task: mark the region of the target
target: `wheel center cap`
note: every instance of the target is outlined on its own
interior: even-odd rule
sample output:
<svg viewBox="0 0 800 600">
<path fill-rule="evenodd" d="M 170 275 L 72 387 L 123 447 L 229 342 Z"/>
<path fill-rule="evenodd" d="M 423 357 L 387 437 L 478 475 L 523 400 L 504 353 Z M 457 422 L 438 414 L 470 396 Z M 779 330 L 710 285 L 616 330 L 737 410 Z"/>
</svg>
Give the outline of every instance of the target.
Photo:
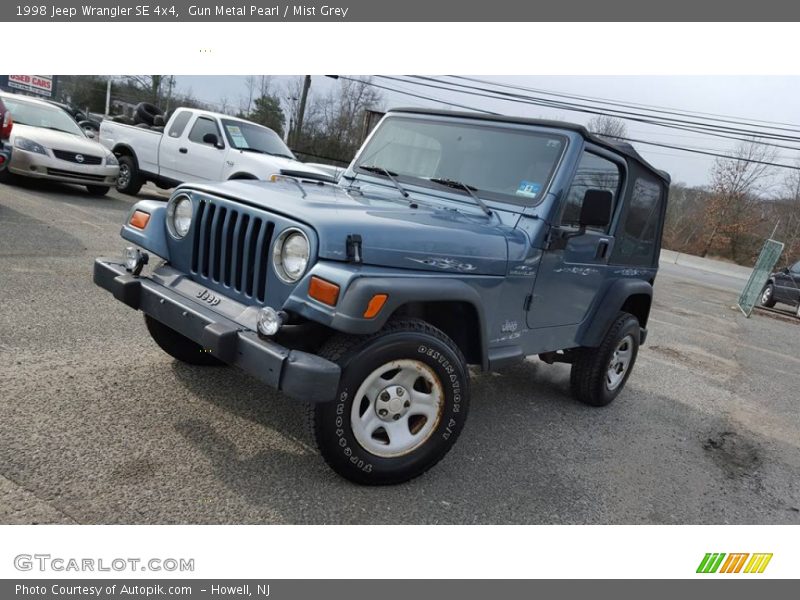
<svg viewBox="0 0 800 600">
<path fill-rule="evenodd" d="M 403 386 L 393 385 L 385 388 L 379 393 L 375 405 L 375 409 L 376 413 L 381 420 L 388 421 L 397 421 L 407 413 L 411 405 L 411 396 Z"/>
</svg>

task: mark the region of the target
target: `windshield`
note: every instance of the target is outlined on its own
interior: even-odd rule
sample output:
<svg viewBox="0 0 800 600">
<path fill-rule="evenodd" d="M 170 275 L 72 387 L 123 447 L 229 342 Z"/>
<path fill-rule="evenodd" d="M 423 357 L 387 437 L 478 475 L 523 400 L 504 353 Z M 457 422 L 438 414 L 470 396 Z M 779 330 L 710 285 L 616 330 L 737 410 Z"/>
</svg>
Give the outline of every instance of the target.
<svg viewBox="0 0 800 600">
<path fill-rule="evenodd" d="M 547 185 L 566 144 L 566 137 L 557 133 L 547 134 L 474 123 L 440 122 L 397 117 L 386 119 L 376 131 L 359 157 L 355 167 L 379 167 L 398 175 L 398 179 L 428 185 L 433 179 L 450 183 L 457 182 L 472 187 L 481 197 L 526 204 L 535 204 Z M 431 187 L 442 187 L 432 181 Z M 453 190 L 459 186 L 449 185 Z"/>
<path fill-rule="evenodd" d="M 79 136 L 85 137 L 83 132 L 71 116 L 61 109 L 56 107 L 18 100 L 14 98 L 4 97 L 3 101 L 11 114 L 15 124 L 52 129 Z"/>
<path fill-rule="evenodd" d="M 252 150 L 273 155 L 283 156 L 289 158 L 295 158 L 291 151 L 277 134 L 272 130 L 262 126 L 247 122 L 222 119 L 224 130 L 229 143 L 233 148 L 243 150 Z"/>
</svg>

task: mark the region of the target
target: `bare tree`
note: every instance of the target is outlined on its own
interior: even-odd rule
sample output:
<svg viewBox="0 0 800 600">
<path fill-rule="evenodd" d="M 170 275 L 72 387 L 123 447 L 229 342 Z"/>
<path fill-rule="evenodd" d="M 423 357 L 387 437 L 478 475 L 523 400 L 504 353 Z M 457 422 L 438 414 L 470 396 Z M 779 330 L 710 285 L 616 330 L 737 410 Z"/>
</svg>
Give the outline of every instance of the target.
<svg viewBox="0 0 800 600">
<path fill-rule="evenodd" d="M 718 237 L 726 239 L 731 258 L 738 261 L 743 237 L 753 230 L 753 222 L 760 218 L 757 208 L 762 195 L 767 191 L 772 170 L 770 165 L 766 164 L 775 161 L 777 149 L 760 144 L 755 139 L 738 145 L 731 158 L 717 158 L 711 172 L 711 194 L 707 206 L 707 214 L 706 225 L 709 231 L 701 256 L 707 256 Z"/>
<path fill-rule="evenodd" d="M 597 115 L 590 119 L 587 125 L 587 129 L 591 132 L 601 136 L 616 139 L 624 139 L 627 135 L 627 129 L 625 123 L 620 119 L 606 115 Z"/>
<path fill-rule="evenodd" d="M 148 101 L 154 104 L 160 104 L 165 95 L 170 95 L 175 84 L 174 76 L 168 75 L 133 75 L 126 76 L 126 80 L 134 86 L 142 91 L 147 93 L 148 97 Z M 167 88 L 167 94 L 164 93 L 164 88 Z"/>
</svg>

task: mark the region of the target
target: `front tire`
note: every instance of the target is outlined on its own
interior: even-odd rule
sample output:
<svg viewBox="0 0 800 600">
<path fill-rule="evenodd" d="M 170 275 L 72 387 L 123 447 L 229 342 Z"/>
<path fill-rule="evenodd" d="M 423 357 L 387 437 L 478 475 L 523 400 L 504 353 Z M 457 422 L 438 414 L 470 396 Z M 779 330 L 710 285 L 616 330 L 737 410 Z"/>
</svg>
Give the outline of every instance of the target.
<svg viewBox="0 0 800 600">
<path fill-rule="evenodd" d="M 225 364 L 196 343 L 146 314 L 145 320 L 148 331 L 153 339 L 160 348 L 175 359 L 188 364 L 200 366 L 221 366 Z"/>
<path fill-rule="evenodd" d="M 119 164 L 119 172 L 116 183 L 116 189 L 121 193 L 129 195 L 136 195 L 140 190 L 144 182 L 141 177 L 135 161 L 131 156 L 123 155 L 118 158 Z"/>
<path fill-rule="evenodd" d="M 571 390 L 574 397 L 581 402 L 596 407 L 605 406 L 614 400 L 624 387 L 635 363 L 638 353 L 640 337 L 640 327 L 637 318 L 628 313 L 620 312 L 598 348 L 581 348 L 575 351 L 575 360 L 572 365 L 570 380 Z"/>
<path fill-rule="evenodd" d="M 774 286 L 772 283 L 768 283 L 765 287 L 760 298 L 761 305 L 767 308 L 771 308 L 775 306 L 776 302 L 774 298 Z"/>
<path fill-rule="evenodd" d="M 404 319 L 389 322 L 382 330 L 371 336 L 334 336 L 319 353 L 340 365 L 342 372 L 336 399 L 330 402 L 311 405 L 309 415 L 313 438 L 322 456 L 333 470 L 350 481 L 365 485 L 385 485 L 402 483 L 421 475 L 441 460 L 454 444 L 463 427 L 468 412 L 469 392 L 468 370 L 460 350 L 443 332 L 420 319 Z"/>
<path fill-rule="evenodd" d="M 94 196 L 101 197 L 106 195 L 110 190 L 110 186 L 86 185 L 87 189 L 89 193 Z"/>
</svg>

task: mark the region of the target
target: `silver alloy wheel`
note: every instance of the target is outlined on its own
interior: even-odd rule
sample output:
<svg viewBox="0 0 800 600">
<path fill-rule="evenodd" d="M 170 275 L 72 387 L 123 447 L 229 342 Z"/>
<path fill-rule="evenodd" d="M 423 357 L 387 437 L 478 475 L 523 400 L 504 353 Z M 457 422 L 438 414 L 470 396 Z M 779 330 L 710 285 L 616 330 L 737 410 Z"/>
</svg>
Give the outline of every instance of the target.
<svg viewBox="0 0 800 600">
<path fill-rule="evenodd" d="M 761 304 L 763 305 L 765 304 L 770 300 L 772 288 L 769 286 L 767 286 L 762 293 L 761 300 Z"/>
<path fill-rule="evenodd" d="M 354 397 L 351 412 L 351 426 L 356 439 L 365 450 L 377 456 L 391 458 L 408 454 L 422 445 L 429 439 L 440 420 L 444 404 L 444 395 L 441 381 L 434 371 L 424 363 L 409 358 L 389 362 L 376 369 L 365 378 Z"/>
<path fill-rule="evenodd" d="M 120 165 L 117 180 L 117 186 L 121 188 L 125 188 L 128 184 L 130 179 L 130 169 L 128 165 L 122 164 L 124 165 Z"/>
<path fill-rule="evenodd" d="M 633 337 L 629 334 L 622 338 L 615 349 L 609 362 L 606 377 L 606 386 L 609 391 L 615 390 L 623 381 L 632 360 L 634 343 Z"/>
</svg>

